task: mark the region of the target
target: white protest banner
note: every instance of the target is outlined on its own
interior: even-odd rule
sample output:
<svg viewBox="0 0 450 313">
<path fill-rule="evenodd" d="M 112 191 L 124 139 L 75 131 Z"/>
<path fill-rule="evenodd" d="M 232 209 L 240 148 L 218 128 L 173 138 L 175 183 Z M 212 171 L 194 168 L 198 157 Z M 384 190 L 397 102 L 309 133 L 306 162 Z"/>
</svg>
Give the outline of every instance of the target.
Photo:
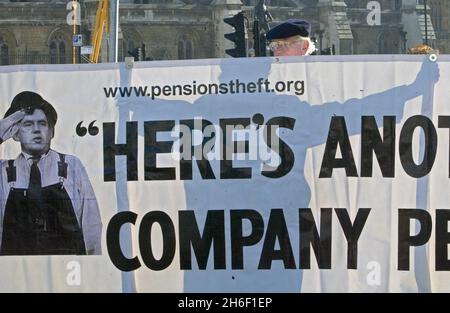
<svg viewBox="0 0 450 313">
<path fill-rule="evenodd" d="M 131 70 L 125 64 L 8 66 L 0 68 L 0 111 L 8 116 L 0 121 L 1 145 L 1 196 L 0 291 L 231 292 L 384 292 L 450 291 L 450 258 L 448 254 L 450 209 L 449 105 L 450 57 L 441 54 L 434 62 L 426 56 L 398 55 L 198 60 L 135 63 Z"/>
</svg>

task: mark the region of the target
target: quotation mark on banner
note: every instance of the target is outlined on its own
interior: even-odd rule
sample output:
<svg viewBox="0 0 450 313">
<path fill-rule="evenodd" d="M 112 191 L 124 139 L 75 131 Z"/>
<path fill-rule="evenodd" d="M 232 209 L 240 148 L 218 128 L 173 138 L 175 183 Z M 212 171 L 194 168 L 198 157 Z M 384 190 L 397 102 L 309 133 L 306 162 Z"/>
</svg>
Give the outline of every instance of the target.
<svg viewBox="0 0 450 313">
<path fill-rule="evenodd" d="M 88 132 L 90 136 L 96 136 L 99 132 L 99 128 L 93 125 L 97 121 L 95 120 L 88 125 L 88 128 L 82 126 L 83 121 L 82 121 L 77 124 L 76 131 L 77 135 L 81 137 L 85 136 Z"/>
</svg>

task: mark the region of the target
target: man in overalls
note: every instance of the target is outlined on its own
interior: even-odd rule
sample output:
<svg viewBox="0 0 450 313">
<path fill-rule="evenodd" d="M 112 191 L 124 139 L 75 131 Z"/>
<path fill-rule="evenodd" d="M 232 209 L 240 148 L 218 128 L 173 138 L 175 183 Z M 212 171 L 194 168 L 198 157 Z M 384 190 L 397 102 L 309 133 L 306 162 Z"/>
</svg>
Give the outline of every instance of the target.
<svg viewBox="0 0 450 313">
<path fill-rule="evenodd" d="M 101 235 L 102 225 L 98 206 L 95 195 L 84 167 L 77 157 L 60 153 L 50 149 L 58 114 L 51 104 L 34 92 L 24 91 L 15 96 L 0 125 L 0 143 L 10 138 L 20 142 L 22 151 L 15 160 L 2 160 L 0 167 L 0 255 L 70 255 L 101 254 Z"/>
</svg>

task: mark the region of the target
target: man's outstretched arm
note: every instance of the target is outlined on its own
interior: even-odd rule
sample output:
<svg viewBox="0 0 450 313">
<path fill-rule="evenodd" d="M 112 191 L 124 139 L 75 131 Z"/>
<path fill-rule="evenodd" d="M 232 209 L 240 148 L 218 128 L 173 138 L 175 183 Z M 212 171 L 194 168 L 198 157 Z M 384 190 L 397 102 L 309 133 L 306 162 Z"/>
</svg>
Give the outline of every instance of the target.
<svg viewBox="0 0 450 313">
<path fill-rule="evenodd" d="M 389 89 L 360 99 L 350 99 L 342 103 L 336 102 L 326 103 L 322 105 L 311 106 L 311 118 L 321 122 L 325 119 L 329 121 L 332 116 L 344 116 L 348 122 L 350 117 L 375 116 L 379 126 L 382 127 L 383 123 L 383 116 L 392 115 L 397 117 L 397 122 L 400 122 L 403 116 L 405 105 L 407 101 L 433 91 L 433 87 L 439 79 L 439 69 L 437 63 L 426 60 L 422 64 L 421 68 L 412 84 L 397 86 Z M 349 135 L 359 134 L 361 130 L 360 118 L 356 118 L 354 122 L 346 124 Z M 316 144 L 320 144 L 320 138 L 326 140 L 327 126 L 321 130 L 317 130 L 318 135 L 314 141 Z M 312 125 L 323 126 L 323 123 L 312 123 Z"/>
</svg>

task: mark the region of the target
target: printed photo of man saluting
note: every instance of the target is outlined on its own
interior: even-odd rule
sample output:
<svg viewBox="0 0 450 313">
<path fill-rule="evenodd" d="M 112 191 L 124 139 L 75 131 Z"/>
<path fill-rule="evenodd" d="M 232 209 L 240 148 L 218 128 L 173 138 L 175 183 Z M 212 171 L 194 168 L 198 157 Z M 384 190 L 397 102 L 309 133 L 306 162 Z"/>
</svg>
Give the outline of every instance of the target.
<svg viewBox="0 0 450 313">
<path fill-rule="evenodd" d="M 15 160 L 0 160 L 0 255 L 72 255 L 101 254 L 101 237 L 102 225 L 97 200 L 84 166 L 77 157 L 51 150 L 51 141 L 54 136 L 57 114 L 52 105 L 35 92 L 25 91 L 16 95 L 0 124 L 0 143 L 12 138 L 21 143 L 21 152 Z"/>
</svg>

